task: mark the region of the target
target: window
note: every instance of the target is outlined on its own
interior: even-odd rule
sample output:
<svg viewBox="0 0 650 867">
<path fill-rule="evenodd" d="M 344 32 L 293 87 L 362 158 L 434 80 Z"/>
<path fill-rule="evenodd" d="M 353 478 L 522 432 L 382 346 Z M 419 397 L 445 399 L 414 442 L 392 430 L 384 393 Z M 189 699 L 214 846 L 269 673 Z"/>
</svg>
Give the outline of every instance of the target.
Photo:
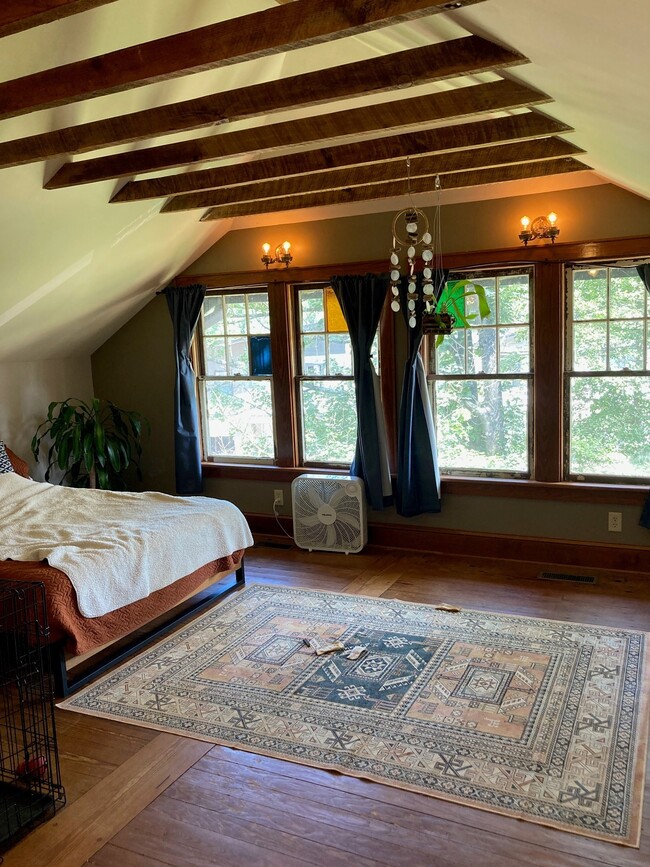
<svg viewBox="0 0 650 867">
<path fill-rule="evenodd" d="M 466 273 L 461 275 L 484 287 L 491 314 L 483 320 L 478 318 L 478 299 L 473 294 L 464 299 L 466 315 L 476 317 L 469 329 L 458 328 L 437 347 L 433 338 L 428 341 L 429 385 L 435 416 L 441 471 L 447 473 L 530 476 L 531 472 L 532 384 L 531 269 Z M 447 287 L 452 290 L 454 281 L 450 280 Z"/>
<path fill-rule="evenodd" d="M 273 461 L 275 455 L 272 387 L 271 330 L 268 292 L 257 291 L 208 295 L 203 304 L 200 333 L 202 372 L 200 384 L 205 457 L 221 460 L 236 459 Z"/>
<path fill-rule="evenodd" d="M 307 464 L 320 463 L 349 465 L 353 459 L 356 445 L 357 421 L 351 344 L 346 322 L 333 289 L 327 285 L 310 285 L 297 287 L 299 361 L 297 378 L 300 410 L 302 463 Z M 377 341 L 373 349 L 374 360 L 378 357 Z"/>
<path fill-rule="evenodd" d="M 267 286 L 231 288 L 209 291 L 204 301 L 196 341 L 200 412 L 202 421 L 204 459 L 213 463 L 263 464 L 283 468 L 314 466 L 348 468 L 355 453 L 357 426 L 352 350 L 347 326 L 333 289 L 327 282 L 296 284 L 275 280 Z M 383 339 L 392 343 L 392 331 L 383 325 Z M 372 348 L 375 360 L 379 354 L 379 337 Z"/>
<path fill-rule="evenodd" d="M 650 312 L 649 294 L 634 267 L 576 265 L 568 271 L 567 316 L 567 345 L 565 399 L 565 433 L 566 473 L 569 478 L 631 482 L 650 479 Z"/>
</svg>

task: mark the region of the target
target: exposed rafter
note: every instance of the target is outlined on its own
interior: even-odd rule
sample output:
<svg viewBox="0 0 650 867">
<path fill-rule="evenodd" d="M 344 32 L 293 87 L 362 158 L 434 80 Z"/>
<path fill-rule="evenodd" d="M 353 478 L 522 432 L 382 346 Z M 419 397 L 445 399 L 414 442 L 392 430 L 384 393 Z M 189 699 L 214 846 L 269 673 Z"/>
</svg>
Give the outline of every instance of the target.
<svg viewBox="0 0 650 867">
<path fill-rule="evenodd" d="M 280 83 L 272 81 L 120 116 L 79 125 L 11 141 L 0 143 L 0 167 L 8 167 L 69 154 L 79 154 L 102 148 L 176 132 L 224 123 L 283 110 L 309 106 L 334 100 L 375 93 L 496 69 L 501 69 L 528 62 L 524 56 L 476 36 L 469 36 L 423 47 L 282 79 Z"/>
<path fill-rule="evenodd" d="M 291 155 L 253 161 L 241 164 L 129 182 L 113 197 L 112 202 L 124 202 L 163 197 L 280 178 L 287 178 L 307 173 L 396 159 L 419 154 L 452 151 L 509 141 L 524 141 L 572 131 L 569 126 L 535 111 L 531 111 L 524 114 L 396 135 L 355 143 L 313 150 Z"/>
<path fill-rule="evenodd" d="M 150 83 L 363 33 L 396 23 L 431 15 L 449 6 L 448 0 L 347 0 L 343 3 L 333 3 L 329 0 L 299 0 L 293 3 L 272 7 L 263 11 L 230 19 L 188 32 L 177 34 L 5 82 L 0 85 L 0 119 L 126 90 Z M 461 0 L 457 5 L 472 5 L 483 0 Z"/>
<path fill-rule="evenodd" d="M 410 158 L 408 171 L 406 159 L 356 166 L 237 186 L 206 191 L 173 197 L 162 208 L 162 212 L 175 212 L 252 201 L 262 201 L 321 191 L 338 190 L 398 180 L 406 181 L 409 175 L 413 179 L 486 168 L 545 160 L 585 153 L 579 147 L 556 137 L 529 142 L 519 142 L 482 148 L 451 152 L 441 155 L 429 155 Z"/>
<path fill-rule="evenodd" d="M 212 220 L 287 211 L 305 208 L 357 202 L 406 195 L 405 181 L 400 180 L 321 192 L 219 206 L 211 209 L 203 216 L 202 220 Z M 443 189 L 451 189 L 579 171 L 590 170 L 588 166 L 571 157 L 552 160 L 512 165 L 461 172 L 444 176 Z M 412 193 L 433 192 L 435 185 L 435 176 L 413 178 L 410 185 Z"/>
<path fill-rule="evenodd" d="M 0 9 L 0 37 L 6 36 L 45 24 L 110 3 L 116 0 L 4 0 Z"/>
<path fill-rule="evenodd" d="M 44 185 L 49 189 L 64 187 L 127 176 L 232 156 L 354 135 L 361 136 L 379 131 L 426 125 L 439 120 L 465 117 L 477 114 L 541 104 L 552 101 L 547 95 L 514 81 L 501 80 L 495 82 L 454 89 L 430 95 L 326 114 L 322 116 L 268 125 L 259 128 L 228 133 L 110 156 L 84 160 L 65 165 Z"/>
</svg>

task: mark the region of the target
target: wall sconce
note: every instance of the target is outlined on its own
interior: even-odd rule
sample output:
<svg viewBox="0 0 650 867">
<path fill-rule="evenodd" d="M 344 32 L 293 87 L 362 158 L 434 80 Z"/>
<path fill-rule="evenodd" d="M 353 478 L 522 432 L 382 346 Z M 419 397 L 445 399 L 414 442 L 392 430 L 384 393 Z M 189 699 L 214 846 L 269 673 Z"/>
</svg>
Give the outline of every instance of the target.
<svg viewBox="0 0 650 867">
<path fill-rule="evenodd" d="M 288 268 L 293 258 L 290 251 L 291 247 L 290 242 L 286 241 L 276 247 L 273 257 L 270 254 L 271 246 L 267 243 L 263 243 L 263 251 L 264 255 L 260 258 L 268 270 L 270 264 L 278 263 L 278 264 L 282 263 Z"/>
<path fill-rule="evenodd" d="M 553 245 L 560 232 L 556 225 L 558 215 L 554 212 L 550 212 L 547 217 L 541 216 L 536 218 L 531 222 L 530 218 L 526 216 L 521 218 L 521 222 L 522 230 L 519 234 L 519 239 L 527 246 L 528 242 L 532 240 L 543 239 L 550 239 Z"/>
</svg>

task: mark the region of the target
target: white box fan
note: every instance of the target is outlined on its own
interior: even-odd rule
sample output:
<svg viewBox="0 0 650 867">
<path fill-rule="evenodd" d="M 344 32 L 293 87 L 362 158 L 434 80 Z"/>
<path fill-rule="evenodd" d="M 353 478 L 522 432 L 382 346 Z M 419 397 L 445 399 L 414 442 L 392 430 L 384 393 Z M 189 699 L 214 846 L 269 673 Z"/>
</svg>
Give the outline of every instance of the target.
<svg viewBox="0 0 650 867">
<path fill-rule="evenodd" d="M 364 484 L 360 478 L 349 476 L 310 474 L 302 474 L 292 481 L 292 500 L 294 539 L 296 545 L 309 551 L 318 550 L 351 553 L 361 552 L 367 541 L 366 506 Z"/>
</svg>

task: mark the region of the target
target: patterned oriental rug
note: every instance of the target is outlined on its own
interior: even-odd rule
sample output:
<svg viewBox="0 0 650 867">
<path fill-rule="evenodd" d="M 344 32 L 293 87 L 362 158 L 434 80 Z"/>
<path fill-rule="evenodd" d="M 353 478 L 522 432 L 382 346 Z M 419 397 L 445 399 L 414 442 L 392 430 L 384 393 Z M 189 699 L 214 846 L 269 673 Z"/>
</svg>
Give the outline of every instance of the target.
<svg viewBox="0 0 650 867">
<path fill-rule="evenodd" d="M 356 776 L 599 839 L 638 847 L 648 727 L 649 678 L 645 633 L 474 611 L 448 613 L 422 604 L 254 584 L 60 705 L 67 709 L 128 722 Z M 317 656 L 302 642 L 304 637 L 366 645 L 368 650 L 355 661 L 338 652 Z"/>
</svg>

